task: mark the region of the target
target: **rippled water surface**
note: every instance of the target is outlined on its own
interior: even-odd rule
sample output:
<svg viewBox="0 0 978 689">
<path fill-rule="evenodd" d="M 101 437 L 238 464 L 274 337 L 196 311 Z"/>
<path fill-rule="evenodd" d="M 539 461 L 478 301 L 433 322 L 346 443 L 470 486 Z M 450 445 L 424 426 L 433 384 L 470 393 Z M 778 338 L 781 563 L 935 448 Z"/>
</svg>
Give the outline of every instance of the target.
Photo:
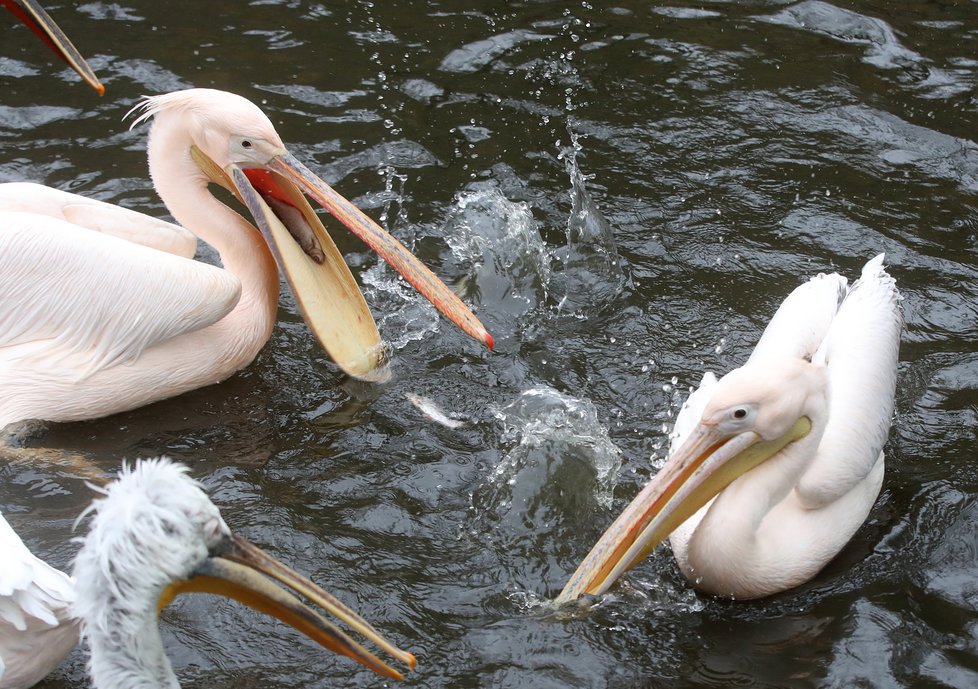
<svg viewBox="0 0 978 689">
<path fill-rule="evenodd" d="M 165 453 L 190 464 L 234 528 L 328 587 L 420 659 L 404 687 L 978 687 L 978 462 L 974 452 L 978 411 L 978 2 L 957 2 L 583 2 L 161 2 L 125 1 L 46 4 L 104 80 L 108 94 L 99 100 L 6 15 L 0 25 L 0 181 L 33 180 L 166 217 L 144 170 L 145 127 L 130 132 L 121 118 L 139 96 L 197 85 L 232 90 L 262 104 L 291 150 L 400 237 L 472 303 L 497 340 L 489 352 L 444 322 L 348 234 L 336 233 L 395 352 L 393 381 L 381 386 L 345 381 L 319 351 L 286 292 L 273 338 L 250 367 L 222 384 L 113 418 L 53 427 L 35 443 L 83 456 L 106 472 L 126 458 Z M 545 606 L 605 526 L 653 473 L 678 406 L 705 369 L 723 372 L 742 362 L 783 296 L 811 274 L 836 270 L 853 277 L 866 259 L 882 250 L 902 290 L 906 324 L 884 489 L 866 525 L 839 557 L 807 586 L 761 602 L 729 603 L 693 593 L 664 547 L 589 611 L 555 617 Z M 386 682 L 222 598 L 184 598 L 161 616 L 166 646 L 185 687 L 380 687 Z M 66 568 L 74 552 L 70 526 L 92 493 L 71 470 L 16 464 L 0 467 L 0 509 L 38 554 Z M 86 687 L 83 654 L 79 651 L 41 687 Z M 431 403 L 446 414 L 447 425 L 422 410 Z"/>
</svg>

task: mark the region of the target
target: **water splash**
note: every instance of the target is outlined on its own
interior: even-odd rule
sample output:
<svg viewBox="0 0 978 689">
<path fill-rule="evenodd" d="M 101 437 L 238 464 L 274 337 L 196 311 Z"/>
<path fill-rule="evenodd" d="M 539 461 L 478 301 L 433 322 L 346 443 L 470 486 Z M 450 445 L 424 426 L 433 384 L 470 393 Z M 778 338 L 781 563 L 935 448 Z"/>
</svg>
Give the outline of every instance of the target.
<svg viewBox="0 0 978 689">
<path fill-rule="evenodd" d="M 443 275 L 461 275 L 455 289 L 464 300 L 484 305 L 488 326 L 499 332 L 523 332 L 530 339 L 558 317 L 584 322 L 617 300 L 627 282 L 623 264 L 618 254 L 613 229 L 590 196 L 576 157 L 582 149 L 578 135 L 571 133 L 571 142 L 559 154 L 569 178 L 571 207 L 565 226 L 566 245 L 552 249 L 543 240 L 539 224 L 527 203 L 508 200 L 495 181 L 474 183 L 469 190 L 459 194 L 438 234 L 451 250 L 438 272 Z M 377 265 L 363 274 L 363 283 L 381 294 L 369 296 L 374 309 L 384 308 L 381 319 L 382 333 L 401 333 L 393 344 L 395 350 L 437 328 L 437 315 L 386 268 Z M 373 200 L 383 205 L 382 221 L 399 225 L 407 224 L 402 204 L 405 178 L 388 165 L 378 172 L 385 178 L 385 191 Z M 393 203 L 398 202 L 397 215 L 392 218 Z M 373 300 L 387 300 L 386 307 Z"/>
<path fill-rule="evenodd" d="M 553 601 L 535 591 L 529 590 L 524 590 L 514 586 L 506 595 L 506 599 L 515 606 L 516 610 L 522 614 L 537 613 L 544 612 L 548 613 L 553 610 Z"/>
<path fill-rule="evenodd" d="M 494 470 L 491 478 L 498 484 L 513 484 L 536 450 L 544 447 L 546 459 L 558 459 L 571 454 L 588 463 L 594 469 L 596 480 L 595 501 L 604 508 L 610 508 L 616 479 L 621 463 L 621 452 L 608 436 L 607 430 L 598 419 L 596 408 L 591 402 L 566 395 L 542 384 L 525 391 L 513 402 L 492 412 L 502 425 L 501 441 L 503 445 L 513 445 Z"/>
<path fill-rule="evenodd" d="M 382 336 L 395 351 L 401 349 L 410 342 L 420 340 L 428 333 L 437 331 L 440 319 L 436 308 L 419 294 L 384 261 L 379 261 L 361 274 L 365 295 L 374 314 L 381 314 L 378 320 L 378 326 Z M 408 176 L 392 165 L 383 165 L 378 170 L 378 175 L 384 179 L 384 191 L 373 196 L 373 201 L 381 207 L 380 222 L 389 232 L 391 227 L 404 227 L 409 225 L 403 200 Z"/>
<path fill-rule="evenodd" d="M 492 304 L 493 311 L 518 317 L 524 315 L 544 300 L 550 276 L 550 256 L 528 204 L 509 201 L 494 184 L 461 194 L 444 227 L 443 234 L 448 239 L 454 257 L 470 269 L 462 287 L 467 296 L 478 295 L 480 302 Z"/>
<path fill-rule="evenodd" d="M 598 208 L 586 187 L 586 179 L 577 162 L 577 157 L 582 148 L 578 136 L 572 132 L 570 145 L 562 148 L 559 157 L 564 163 L 571 185 L 570 192 L 572 205 L 566 228 L 567 245 L 555 252 L 555 257 L 563 263 L 558 280 L 562 297 L 557 306 L 557 314 L 570 314 L 585 317 L 591 315 L 605 305 L 615 302 L 625 284 L 625 275 L 621 259 L 618 254 L 612 227 Z"/>
<path fill-rule="evenodd" d="M 617 251 L 613 229 L 586 190 L 586 178 L 578 166 L 577 156 L 581 148 L 577 135 L 572 134 L 571 145 L 563 148 L 559 156 L 564 163 L 570 182 L 570 210 L 565 227 L 566 245 L 550 248 L 543 241 L 539 224 L 528 204 L 508 200 L 494 182 L 479 184 L 459 196 L 442 232 L 459 264 L 458 271 L 467 273 L 460 287 L 462 295 L 486 305 L 497 320 L 521 320 L 529 338 L 559 317 L 584 321 L 616 302 L 626 283 L 624 264 Z M 495 326 L 501 331 L 517 329 L 515 325 Z"/>
<path fill-rule="evenodd" d="M 400 350 L 410 342 L 420 340 L 428 333 L 437 332 L 439 324 L 439 315 L 437 310 L 382 260 L 360 274 L 366 298 L 374 315 L 381 314 L 377 320 L 380 334 L 394 350 Z"/>
<path fill-rule="evenodd" d="M 454 288 L 465 301 L 490 304 L 496 321 L 516 319 L 532 313 L 535 308 L 546 300 L 546 286 L 549 281 L 551 255 L 541 236 L 528 204 L 509 201 L 494 184 L 460 194 L 443 225 L 437 233 L 447 244 L 450 250 L 438 272 L 442 275 L 461 275 Z M 360 274 L 373 312 L 381 314 L 377 322 L 385 339 L 395 336 L 391 344 L 396 350 L 438 329 L 438 312 L 384 263 L 378 263 Z M 384 175 L 386 184 L 385 191 L 379 198 L 383 203 L 382 221 L 399 226 L 408 225 L 401 200 L 404 196 L 403 177 L 388 170 Z M 512 331 L 514 327 L 504 326 L 499 331 Z"/>
</svg>

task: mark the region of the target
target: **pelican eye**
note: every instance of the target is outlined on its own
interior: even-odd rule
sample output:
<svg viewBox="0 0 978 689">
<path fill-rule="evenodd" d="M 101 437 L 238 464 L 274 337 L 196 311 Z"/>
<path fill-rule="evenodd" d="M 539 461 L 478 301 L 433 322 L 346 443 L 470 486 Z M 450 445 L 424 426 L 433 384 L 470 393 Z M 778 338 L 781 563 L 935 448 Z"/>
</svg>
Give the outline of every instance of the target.
<svg viewBox="0 0 978 689">
<path fill-rule="evenodd" d="M 242 148 L 247 149 L 251 149 L 253 145 L 251 141 L 249 140 L 243 140 L 241 143 Z"/>
<path fill-rule="evenodd" d="M 742 420 L 748 416 L 748 411 L 744 408 L 738 408 L 733 411 L 733 418 L 738 420 Z"/>
</svg>

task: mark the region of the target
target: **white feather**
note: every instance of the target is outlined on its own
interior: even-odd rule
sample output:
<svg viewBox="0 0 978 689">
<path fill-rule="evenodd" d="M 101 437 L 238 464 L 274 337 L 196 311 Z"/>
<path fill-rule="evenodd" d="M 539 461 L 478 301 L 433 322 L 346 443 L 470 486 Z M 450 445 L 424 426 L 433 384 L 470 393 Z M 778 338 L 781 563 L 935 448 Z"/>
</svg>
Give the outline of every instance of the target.
<svg viewBox="0 0 978 689">
<path fill-rule="evenodd" d="M 20 182 L 0 184 L 0 210 L 17 211 L 47 216 L 65 221 L 78 230 L 85 229 L 118 237 L 130 242 L 187 258 L 194 258 L 198 239 L 184 228 L 129 209 L 33 183 Z"/>
<path fill-rule="evenodd" d="M 35 684 L 57 666 L 77 643 L 78 629 L 70 612 L 75 599 L 74 581 L 62 572 L 50 566 L 32 554 L 0 514 L 0 552 L 3 558 L 0 564 L 0 689 L 25 689 Z"/>
<path fill-rule="evenodd" d="M 78 372 L 78 381 L 108 367 L 137 359 L 147 348 L 181 334 L 197 330 L 217 322 L 233 309 L 240 296 L 240 283 L 233 275 L 219 268 L 142 246 L 108 235 L 77 231 L 67 222 L 20 212 L 0 212 L 0 315 L 0 347 L 20 346 L 15 352 L 24 359 L 43 358 L 50 367 L 71 354 L 89 364 Z"/>
</svg>

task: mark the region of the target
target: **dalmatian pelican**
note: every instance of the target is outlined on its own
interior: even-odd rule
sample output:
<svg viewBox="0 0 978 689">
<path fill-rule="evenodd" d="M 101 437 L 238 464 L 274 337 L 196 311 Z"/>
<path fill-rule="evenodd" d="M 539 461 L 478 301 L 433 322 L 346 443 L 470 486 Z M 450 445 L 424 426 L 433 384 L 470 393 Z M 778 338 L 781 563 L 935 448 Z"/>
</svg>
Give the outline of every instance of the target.
<svg viewBox="0 0 978 689">
<path fill-rule="evenodd" d="M 348 656 L 386 678 L 403 679 L 403 675 L 292 594 L 297 594 L 312 602 L 389 655 L 413 669 L 417 663 L 413 655 L 394 646 L 361 617 L 318 586 L 230 530 L 217 509 L 185 467 L 161 458 L 143 461 L 123 470 L 79 520 L 92 513 L 91 524 L 76 557 L 73 575 L 77 583 L 74 610 L 81 622 L 83 638 L 90 650 L 89 669 L 95 689 L 178 689 L 179 684 L 164 649 L 159 630 L 158 612 L 180 594 L 201 592 L 226 596 L 282 620 L 331 651 Z"/>
</svg>

